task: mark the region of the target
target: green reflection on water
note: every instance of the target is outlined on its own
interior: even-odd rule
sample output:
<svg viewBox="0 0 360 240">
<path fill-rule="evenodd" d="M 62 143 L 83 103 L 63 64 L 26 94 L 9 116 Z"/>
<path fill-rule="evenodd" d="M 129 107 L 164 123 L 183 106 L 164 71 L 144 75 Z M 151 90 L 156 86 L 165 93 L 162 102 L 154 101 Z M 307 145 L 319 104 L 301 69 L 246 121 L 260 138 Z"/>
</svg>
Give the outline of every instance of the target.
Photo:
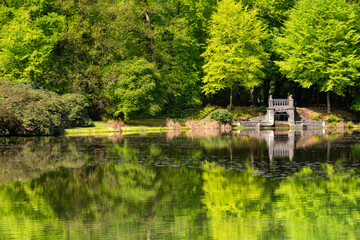
<svg viewBox="0 0 360 240">
<path fill-rule="evenodd" d="M 357 165 L 358 144 L 344 142 L 327 144 L 307 149 L 303 140 L 301 152 L 296 153 L 294 162 L 284 159 L 268 160 L 266 142 L 247 136 L 228 136 L 186 139 L 180 136 L 167 141 L 164 136 L 93 138 L 67 138 L 1 139 L 0 144 L 0 164 L 3 169 L 0 174 L 0 238 L 11 239 L 218 239 L 359 239 L 360 204 L 360 180 Z M 311 144 L 324 142 L 323 137 L 312 137 Z M 324 158 L 309 159 L 309 156 L 321 156 L 325 154 Z"/>
<path fill-rule="evenodd" d="M 257 170 L 248 167 L 245 171 L 240 172 L 228 171 L 214 164 L 206 164 L 204 170 L 204 202 L 207 208 L 212 236 L 216 239 L 334 239 L 359 239 L 360 216 L 359 212 L 360 194 L 359 188 L 360 184 L 360 178 L 354 175 L 353 169 L 348 171 L 329 164 L 323 164 L 322 169 L 328 177 L 321 177 L 309 168 L 305 167 L 298 172 L 280 181 L 273 181 L 258 175 Z M 341 160 L 336 164 L 341 165 Z"/>
<path fill-rule="evenodd" d="M 269 194 L 265 194 L 265 178 L 251 176 L 257 174 L 256 170 L 249 167 L 245 170 L 241 172 L 230 171 L 226 171 L 221 167 L 217 167 L 213 164 L 205 163 L 203 178 L 205 183 L 203 187 L 205 194 L 203 200 L 205 205 L 208 210 L 208 214 L 212 236 L 216 239 L 255 239 L 261 236 L 263 230 L 261 222 L 262 214 L 266 204 L 270 202 Z"/>
</svg>

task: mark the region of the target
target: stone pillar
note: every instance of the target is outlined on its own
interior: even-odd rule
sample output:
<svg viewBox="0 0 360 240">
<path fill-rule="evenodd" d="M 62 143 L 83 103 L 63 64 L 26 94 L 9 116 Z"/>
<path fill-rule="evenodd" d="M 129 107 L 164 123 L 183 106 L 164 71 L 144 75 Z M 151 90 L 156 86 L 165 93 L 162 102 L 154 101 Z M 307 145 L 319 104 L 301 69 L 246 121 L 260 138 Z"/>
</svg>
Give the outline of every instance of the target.
<svg viewBox="0 0 360 240">
<path fill-rule="evenodd" d="M 274 124 L 274 117 L 275 111 L 272 107 L 271 110 L 269 107 L 267 110 L 266 120 L 272 125 Z"/>
<path fill-rule="evenodd" d="M 288 99 L 289 103 L 289 107 L 294 107 L 294 98 L 293 100 L 292 95 L 290 95 Z"/>
<path fill-rule="evenodd" d="M 295 126 L 295 114 L 294 99 L 293 100 L 292 96 L 291 94 L 288 98 L 289 106 L 288 105 L 288 110 L 286 111 L 289 117 L 288 120 L 289 125 L 291 126 Z"/>
<path fill-rule="evenodd" d="M 294 126 L 295 124 L 295 109 L 290 109 L 286 111 L 289 117 L 288 120 L 288 122 L 290 126 Z"/>
<path fill-rule="evenodd" d="M 268 107 L 271 108 L 273 107 L 273 102 L 272 95 L 269 96 Z"/>
</svg>

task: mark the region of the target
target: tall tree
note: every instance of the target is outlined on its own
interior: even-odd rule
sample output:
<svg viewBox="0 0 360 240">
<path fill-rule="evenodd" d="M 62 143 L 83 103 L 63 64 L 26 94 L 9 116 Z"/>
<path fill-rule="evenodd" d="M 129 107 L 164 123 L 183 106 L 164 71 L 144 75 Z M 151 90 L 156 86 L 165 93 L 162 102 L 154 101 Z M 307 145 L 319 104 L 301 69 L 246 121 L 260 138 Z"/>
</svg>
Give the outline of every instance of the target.
<svg viewBox="0 0 360 240">
<path fill-rule="evenodd" d="M 65 21 L 65 17 L 56 13 L 52 7 L 53 0 L 46 0 L 42 1 L 3 1 L 0 5 L 0 76 L 23 81 L 44 82 L 44 70 L 50 61 L 50 56 L 55 45 L 59 38 L 60 34 L 64 27 Z"/>
<path fill-rule="evenodd" d="M 360 75 L 358 71 L 360 64 L 359 46 L 360 36 L 358 26 L 358 17 L 354 8 L 352 5 L 342 0 L 303 0 L 298 2 L 285 23 L 282 35 L 277 38 L 277 50 L 284 60 L 276 62 L 280 69 L 288 78 L 297 82 L 304 88 L 308 88 L 313 85 L 317 85 L 321 92 L 327 92 L 327 111 L 331 112 L 330 103 L 330 92 L 340 95 L 344 95 L 346 89 L 350 86 L 354 85 L 355 81 Z"/>
<path fill-rule="evenodd" d="M 206 49 L 202 55 L 205 60 L 205 64 L 203 68 L 205 75 L 203 79 L 204 84 L 203 91 L 207 94 L 212 94 L 217 92 L 222 89 L 228 88 L 230 91 L 230 110 L 232 107 L 232 91 L 236 85 L 249 89 L 260 85 L 262 81 L 261 79 L 264 75 L 263 70 L 264 63 L 268 57 L 263 49 L 262 42 L 266 36 L 265 32 L 260 20 L 258 19 L 256 10 L 251 10 L 234 0 L 224 0 L 219 3 L 216 12 L 212 15 L 209 28 L 209 37 Z"/>
</svg>

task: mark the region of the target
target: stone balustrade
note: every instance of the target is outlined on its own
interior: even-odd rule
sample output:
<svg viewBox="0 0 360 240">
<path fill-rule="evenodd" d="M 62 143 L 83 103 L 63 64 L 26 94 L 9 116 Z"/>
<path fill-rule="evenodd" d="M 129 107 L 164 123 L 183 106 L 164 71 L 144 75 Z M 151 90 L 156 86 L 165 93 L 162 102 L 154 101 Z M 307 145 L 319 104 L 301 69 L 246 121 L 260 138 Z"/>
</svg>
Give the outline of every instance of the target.
<svg viewBox="0 0 360 240">
<path fill-rule="evenodd" d="M 286 107 L 293 108 L 294 106 L 294 101 L 291 96 L 287 99 L 272 99 L 271 95 L 270 97 L 268 106 L 271 108 L 276 107 L 274 108 L 279 107 Z"/>
</svg>

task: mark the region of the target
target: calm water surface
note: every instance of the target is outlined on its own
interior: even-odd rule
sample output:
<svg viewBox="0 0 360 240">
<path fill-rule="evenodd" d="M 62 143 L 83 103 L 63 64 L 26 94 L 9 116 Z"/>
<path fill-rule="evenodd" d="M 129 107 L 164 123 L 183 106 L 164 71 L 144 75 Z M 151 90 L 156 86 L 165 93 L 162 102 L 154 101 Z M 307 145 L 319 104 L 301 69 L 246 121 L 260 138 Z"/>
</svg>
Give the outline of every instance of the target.
<svg viewBox="0 0 360 240">
<path fill-rule="evenodd" d="M 244 131 L 223 135 L 209 134 L 205 137 L 193 132 L 123 136 L 86 137 L 0 138 L 0 239 L 360 239 L 360 135 L 356 133 L 349 134 L 327 133 L 320 129 L 311 131 Z"/>
</svg>

